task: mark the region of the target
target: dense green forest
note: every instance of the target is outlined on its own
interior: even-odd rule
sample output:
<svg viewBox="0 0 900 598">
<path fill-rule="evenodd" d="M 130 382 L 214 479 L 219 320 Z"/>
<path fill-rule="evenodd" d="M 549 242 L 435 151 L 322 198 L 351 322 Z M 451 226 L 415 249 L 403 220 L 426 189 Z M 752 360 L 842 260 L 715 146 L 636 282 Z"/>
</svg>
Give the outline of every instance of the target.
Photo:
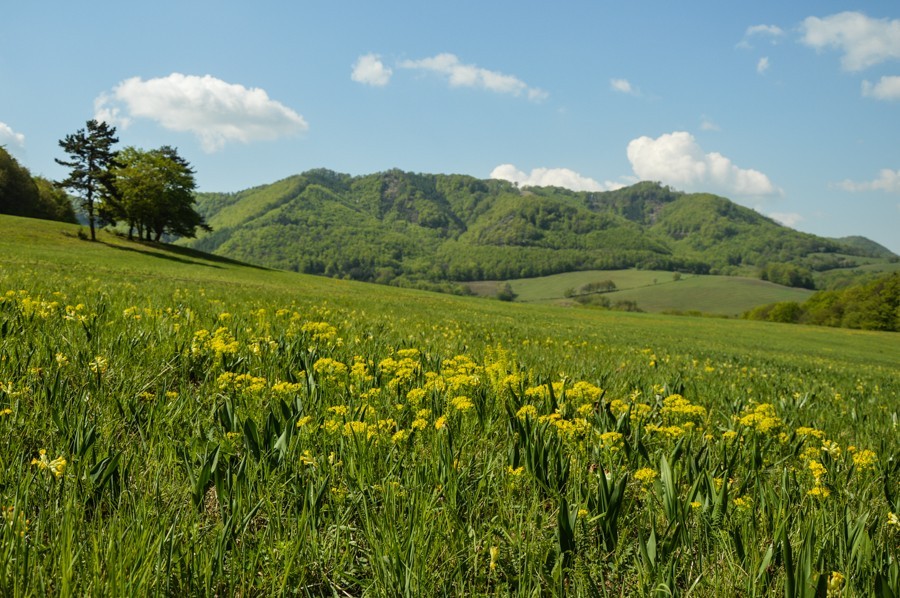
<svg viewBox="0 0 900 598">
<path fill-rule="evenodd" d="M 50 181 L 42 177 L 35 177 L 24 167 L 4 148 L 0 145 L 0 214 L 4 214 L 76 223 L 76 216 L 70 199 L 67 194 Z"/>
<path fill-rule="evenodd" d="M 900 331 L 900 274 L 895 273 L 879 277 L 867 283 L 848 287 L 840 290 L 827 290 L 819 291 L 803 303 L 791 302 L 780 302 L 758 307 L 746 313 L 744 318 L 751 319 L 780 322 L 809 324 L 871 330 Z"/>
<path fill-rule="evenodd" d="M 792 230 L 763 215 L 716 195 L 683 193 L 650 181 L 610 192 L 576 192 L 554 187 L 521 189 L 509 182 L 458 175 L 416 174 L 395 170 L 359 177 L 318 169 L 238 193 L 198 193 L 198 210 L 215 231 L 186 243 L 198 249 L 275 268 L 404 286 L 425 286 L 463 281 L 500 280 L 541 276 L 568 271 L 637 268 L 704 274 L 736 274 L 757 276 L 780 284 L 811 288 L 818 272 L 856 266 L 861 261 L 897 259 L 889 250 L 860 237 L 842 240 L 828 239 Z"/>
</svg>

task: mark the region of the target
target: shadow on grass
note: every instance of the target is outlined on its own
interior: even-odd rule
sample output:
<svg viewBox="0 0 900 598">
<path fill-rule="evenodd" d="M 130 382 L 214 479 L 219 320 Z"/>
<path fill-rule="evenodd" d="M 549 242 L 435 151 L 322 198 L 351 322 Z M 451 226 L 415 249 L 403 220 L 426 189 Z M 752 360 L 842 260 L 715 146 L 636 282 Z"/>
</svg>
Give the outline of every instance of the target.
<svg viewBox="0 0 900 598">
<path fill-rule="evenodd" d="M 225 257 L 202 252 L 194 249 L 149 241 L 130 240 L 131 244 L 148 248 L 131 247 L 98 240 L 97 242 L 114 249 L 133 252 L 152 257 L 164 259 L 180 263 L 222 269 L 222 264 L 245 267 L 265 271 L 271 269 L 260 266 L 243 262 Z"/>
</svg>

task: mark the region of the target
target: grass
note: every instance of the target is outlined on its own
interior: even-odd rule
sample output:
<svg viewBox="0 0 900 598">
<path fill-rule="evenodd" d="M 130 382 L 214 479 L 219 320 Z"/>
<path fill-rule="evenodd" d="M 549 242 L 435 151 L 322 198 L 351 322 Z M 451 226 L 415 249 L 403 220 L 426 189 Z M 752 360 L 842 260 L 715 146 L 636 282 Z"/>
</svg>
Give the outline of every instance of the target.
<svg viewBox="0 0 900 598">
<path fill-rule="evenodd" d="M 784 301 L 802 302 L 812 294 L 810 290 L 786 287 L 752 278 L 717 276 L 683 275 L 676 281 L 672 272 L 635 270 L 573 272 L 531 279 L 514 280 L 509 283 L 519 302 L 571 305 L 573 301 L 565 296 L 567 290 L 577 291 L 588 283 L 611 280 L 615 283 L 617 291 L 602 294 L 611 301 L 635 301 L 640 309 L 650 312 L 700 312 L 708 314 L 733 316 L 763 304 Z M 494 297 L 503 283 L 492 281 L 468 284 L 476 295 Z"/>
<path fill-rule="evenodd" d="M 77 239 L 77 227 L 0 216 L 0 595 L 675 595 L 896 595 L 900 587 L 899 453 L 900 335 L 731 320 L 611 312 L 456 297 L 265 270 L 195 253 L 102 235 L 98 244 Z"/>
</svg>

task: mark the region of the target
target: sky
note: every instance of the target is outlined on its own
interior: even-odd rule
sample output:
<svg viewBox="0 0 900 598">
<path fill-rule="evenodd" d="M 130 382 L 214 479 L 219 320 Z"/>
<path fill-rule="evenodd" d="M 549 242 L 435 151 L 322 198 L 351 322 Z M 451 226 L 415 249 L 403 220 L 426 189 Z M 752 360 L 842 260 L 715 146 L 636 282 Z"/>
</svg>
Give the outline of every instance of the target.
<svg viewBox="0 0 900 598">
<path fill-rule="evenodd" d="M 64 179 L 59 140 L 96 118 L 116 126 L 121 148 L 173 146 L 195 169 L 199 191 L 231 192 L 265 184 L 318 167 L 359 176 L 390 169 L 508 179 L 523 185 L 554 185 L 579 190 L 608 190 L 645 180 L 659 181 L 681 191 L 718 193 L 801 231 L 832 237 L 863 235 L 900 254 L 900 2 L 768 1 L 734 2 L 465 0 L 450 2 L 300 0 L 257 3 L 201 0 L 47 2 L 11 2 L 0 21 L 0 143 L 35 175 Z"/>
</svg>

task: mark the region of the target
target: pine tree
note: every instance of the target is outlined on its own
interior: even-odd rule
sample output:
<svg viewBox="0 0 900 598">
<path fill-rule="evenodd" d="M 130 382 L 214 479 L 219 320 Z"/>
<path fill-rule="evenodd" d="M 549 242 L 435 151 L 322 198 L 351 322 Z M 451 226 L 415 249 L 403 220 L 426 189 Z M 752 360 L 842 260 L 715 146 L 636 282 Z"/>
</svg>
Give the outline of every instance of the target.
<svg viewBox="0 0 900 598">
<path fill-rule="evenodd" d="M 115 134 L 115 127 L 93 119 L 86 123 L 86 129 L 81 129 L 59 141 L 60 146 L 72 160 L 55 159 L 58 164 L 71 168 L 69 176 L 59 183 L 81 198 L 81 205 L 87 214 L 91 233 L 91 240 L 96 240 L 95 223 L 101 214 L 97 208 L 100 201 L 114 201 L 116 196 L 115 179 L 111 169 L 116 165 L 116 152 L 111 148 L 119 141 Z"/>
</svg>

